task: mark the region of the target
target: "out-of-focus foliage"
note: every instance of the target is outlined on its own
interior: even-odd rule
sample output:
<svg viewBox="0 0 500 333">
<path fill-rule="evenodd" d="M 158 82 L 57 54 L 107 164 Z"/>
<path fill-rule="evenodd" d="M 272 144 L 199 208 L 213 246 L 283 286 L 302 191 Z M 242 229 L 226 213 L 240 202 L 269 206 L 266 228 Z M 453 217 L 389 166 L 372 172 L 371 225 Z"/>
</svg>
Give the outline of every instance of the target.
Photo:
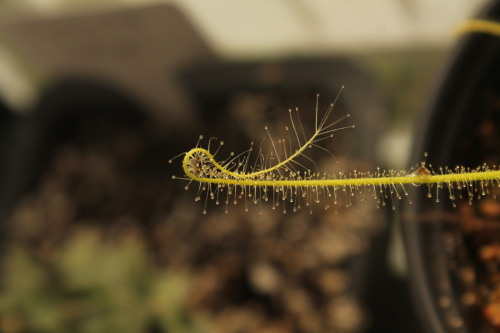
<svg viewBox="0 0 500 333">
<path fill-rule="evenodd" d="M 91 229 L 76 233 L 74 237 L 67 240 L 57 252 L 36 253 L 21 245 L 17 245 L 9 249 L 4 259 L 4 268 L 0 293 L 0 331 L 8 333 L 25 332 L 80 332 L 84 333 L 99 332 L 202 332 L 207 330 L 202 322 L 188 314 L 184 301 L 189 281 L 182 273 L 158 270 L 148 260 L 143 244 L 136 236 L 128 235 L 112 241 L 102 239 L 99 233 Z"/>
</svg>

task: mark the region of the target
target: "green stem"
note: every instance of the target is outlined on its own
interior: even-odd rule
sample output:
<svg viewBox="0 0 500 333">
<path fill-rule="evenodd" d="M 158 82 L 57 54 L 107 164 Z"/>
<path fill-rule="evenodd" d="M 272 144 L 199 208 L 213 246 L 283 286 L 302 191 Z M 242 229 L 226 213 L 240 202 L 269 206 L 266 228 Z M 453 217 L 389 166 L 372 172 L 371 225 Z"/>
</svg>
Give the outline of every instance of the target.
<svg viewBox="0 0 500 333">
<path fill-rule="evenodd" d="M 498 181 L 500 187 L 500 170 L 493 170 L 470 172 L 442 174 L 443 175 L 417 175 L 395 176 L 388 176 L 357 178 L 312 179 L 297 179 L 289 180 L 285 179 L 281 180 L 275 179 L 265 180 L 257 178 L 249 179 L 257 175 L 268 173 L 283 165 L 282 163 L 268 169 L 253 173 L 243 174 L 234 173 L 226 169 L 216 162 L 212 154 L 205 149 L 201 148 L 194 148 L 185 155 L 183 162 L 183 168 L 186 175 L 197 182 L 228 185 L 251 186 L 263 187 L 272 186 L 301 187 L 313 187 L 317 186 L 324 187 L 361 186 L 372 186 L 402 184 L 422 184 L 445 183 L 465 183 L 479 181 Z M 228 177 L 207 178 L 209 177 L 199 177 L 193 174 L 189 168 L 189 161 L 195 153 L 205 154 L 211 164 Z"/>
</svg>

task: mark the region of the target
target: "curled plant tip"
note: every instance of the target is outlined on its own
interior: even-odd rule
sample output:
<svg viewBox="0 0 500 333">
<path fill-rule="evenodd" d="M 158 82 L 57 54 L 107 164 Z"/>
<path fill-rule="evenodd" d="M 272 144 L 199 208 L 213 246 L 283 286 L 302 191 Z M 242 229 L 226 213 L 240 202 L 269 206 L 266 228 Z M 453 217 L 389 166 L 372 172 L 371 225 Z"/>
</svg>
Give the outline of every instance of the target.
<svg viewBox="0 0 500 333">
<path fill-rule="evenodd" d="M 231 153 L 227 158 L 217 161 L 216 157 L 222 142 L 213 154 L 210 150 L 210 141 L 207 149 L 199 147 L 200 139 L 196 147 L 184 154 L 182 166 L 186 177 L 181 178 L 191 183 L 198 183 L 198 191 L 194 201 L 204 200 L 204 214 L 209 199 L 217 205 L 223 204 L 227 214 L 229 205 L 244 201 L 246 211 L 251 203 L 260 207 L 263 202 L 269 202 L 273 209 L 279 208 L 285 213 L 289 210 L 296 212 L 306 206 L 312 214 L 312 206 L 319 206 L 327 209 L 333 206 L 351 207 L 373 199 L 378 207 L 389 205 L 395 210 L 395 203 L 403 198 L 411 202 L 405 185 L 428 185 L 428 196 L 439 202 L 439 194 L 442 189 L 447 188 L 448 197 L 454 207 L 456 198 L 467 197 L 469 202 L 487 195 L 495 196 L 495 187 L 500 187 L 500 167 L 483 165 L 473 169 L 460 166 L 451 169 L 444 167 L 435 172 L 431 165 L 427 165 L 425 159 L 413 170 L 406 171 L 382 170 L 371 172 L 354 170 L 348 173 L 326 174 L 317 170 L 316 164 L 306 153 L 311 147 L 330 152 L 318 143 L 331 138 L 335 132 L 354 127 L 338 125 L 350 115 L 335 120 L 331 120 L 335 102 L 328 107 L 320 121 L 318 117 L 318 102 L 316 106 L 316 116 L 315 131 L 308 139 L 301 124 L 298 109 L 295 114 L 290 110 L 290 126 L 284 127 L 287 135 L 284 139 L 274 140 L 266 126 L 266 137 L 271 144 L 266 153 L 261 146 L 256 153 L 252 143 L 249 149 L 237 155 Z"/>
</svg>

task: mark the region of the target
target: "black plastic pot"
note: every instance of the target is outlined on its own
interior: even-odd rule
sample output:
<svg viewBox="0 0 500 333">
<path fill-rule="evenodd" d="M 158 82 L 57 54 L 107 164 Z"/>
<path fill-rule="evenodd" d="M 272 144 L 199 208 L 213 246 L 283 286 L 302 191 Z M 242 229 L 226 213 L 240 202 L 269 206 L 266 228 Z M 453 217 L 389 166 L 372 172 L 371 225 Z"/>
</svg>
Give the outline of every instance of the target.
<svg viewBox="0 0 500 333">
<path fill-rule="evenodd" d="M 0 160 L 0 189 L 4 181 L 4 177 L 5 165 L 7 161 L 5 157 L 5 153 L 9 148 L 9 144 L 11 132 L 13 125 L 15 121 L 16 117 L 3 101 L 0 98 L 0 156 L 3 156 Z"/>
<path fill-rule="evenodd" d="M 15 145 L 13 133 L 20 117 L 13 112 L 1 99 L 0 101 L 0 203 L 6 194 L 9 181 L 7 171 L 10 161 L 9 151 L 11 151 L 13 145 Z M 0 213 L 0 231 L 2 235 L 6 235 L 3 232 L 5 227 L 2 218 L 1 220 L 2 213 Z"/>
<path fill-rule="evenodd" d="M 484 247 L 500 243 L 500 233 L 494 225 L 500 223 L 500 217 L 484 213 L 484 204 L 499 205 L 499 201 L 475 201 L 470 207 L 466 194 L 464 199 L 456 199 L 456 209 L 448 196 L 446 188 L 440 191 L 440 202 L 436 204 L 436 192 L 432 193 L 432 198 L 427 198 L 427 186 L 410 188 L 413 204 L 406 204 L 402 211 L 402 226 L 405 237 L 412 287 L 422 320 L 429 332 L 488 332 L 498 330 L 499 326 L 488 307 L 496 304 L 495 292 L 497 288 L 493 276 L 499 270 L 497 259 L 484 261 Z M 460 40 L 443 74 L 442 80 L 424 113 L 423 124 L 416 138 L 412 164 L 422 160 L 425 152 L 429 154 L 427 162 L 436 167 L 461 165 L 467 167 L 475 167 L 483 163 L 499 165 L 500 159 L 500 37 L 483 33 L 469 33 Z M 480 17 L 500 22 L 500 1 L 492 1 Z M 490 226 L 475 229 L 469 224 L 473 221 L 487 220 Z"/>
<path fill-rule="evenodd" d="M 12 207 L 22 195 L 38 186 L 38 181 L 47 166 L 47 162 L 51 160 L 55 148 L 63 144 L 82 129 L 89 120 L 101 121 L 106 119 L 110 122 L 138 122 L 142 118 L 139 107 L 117 90 L 95 80 L 67 79 L 55 84 L 47 89 L 31 114 L 19 120 L 12 129 L 10 144 L 4 155 L 6 160 L 4 173 L 6 179 L 0 200 L 1 214 L 2 218 L 9 216 Z"/>
</svg>

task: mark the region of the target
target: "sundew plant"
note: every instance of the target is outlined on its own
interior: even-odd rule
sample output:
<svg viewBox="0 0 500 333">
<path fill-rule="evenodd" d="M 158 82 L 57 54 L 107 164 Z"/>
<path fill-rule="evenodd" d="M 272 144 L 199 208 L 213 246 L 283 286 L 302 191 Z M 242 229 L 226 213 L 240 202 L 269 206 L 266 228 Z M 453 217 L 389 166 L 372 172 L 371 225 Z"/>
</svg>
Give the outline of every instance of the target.
<svg viewBox="0 0 500 333">
<path fill-rule="evenodd" d="M 207 201 L 214 201 L 216 205 L 224 205 L 226 214 L 230 205 L 243 201 L 247 211 L 252 204 L 261 207 L 263 203 L 269 202 L 273 209 L 280 208 L 283 212 L 300 210 L 305 207 L 312 213 L 313 206 L 319 206 L 325 209 L 339 205 L 356 206 L 373 198 L 378 207 L 389 205 L 395 210 L 395 202 L 404 198 L 411 203 L 406 186 L 427 186 L 427 196 L 439 202 L 442 191 L 451 201 L 452 205 L 456 206 L 455 200 L 466 198 L 470 204 L 476 199 L 486 196 L 496 197 L 496 188 L 500 188 L 500 166 L 483 164 L 473 168 L 461 166 L 444 166 L 434 167 L 426 162 L 426 153 L 422 162 L 407 170 L 387 170 L 363 171 L 355 170 L 330 174 L 321 171 L 308 153 L 312 149 L 319 149 L 331 153 L 321 145 L 326 140 L 334 140 L 335 132 L 354 128 L 353 124 L 344 124 L 350 115 L 336 116 L 334 110 L 342 88 L 334 101 L 321 113 L 318 101 L 319 94 L 316 99 L 314 132 L 307 134 L 303 128 L 298 109 L 289 110 L 289 124 L 284 127 L 284 135 L 280 138 L 273 137 L 266 126 L 264 139 L 257 146 L 252 142 L 247 150 L 238 154 L 233 152 L 224 157 L 219 157 L 224 141 L 214 142 L 215 138 L 209 139 L 206 148 L 202 147 L 203 137 L 200 136 L 196 147 L 183 154 L 182 166 L 185 176 L 172 178 L 187 180 L 186 190 L 194 183 L 198 190 L 194 200 L 204 202 L 203 214 L 207 212 Z M 466 23 L 459 28 L 460 32 L 478 32 L 500 35 L 500 24 L 488 21 L 475 20 Z"/>
</svg>

